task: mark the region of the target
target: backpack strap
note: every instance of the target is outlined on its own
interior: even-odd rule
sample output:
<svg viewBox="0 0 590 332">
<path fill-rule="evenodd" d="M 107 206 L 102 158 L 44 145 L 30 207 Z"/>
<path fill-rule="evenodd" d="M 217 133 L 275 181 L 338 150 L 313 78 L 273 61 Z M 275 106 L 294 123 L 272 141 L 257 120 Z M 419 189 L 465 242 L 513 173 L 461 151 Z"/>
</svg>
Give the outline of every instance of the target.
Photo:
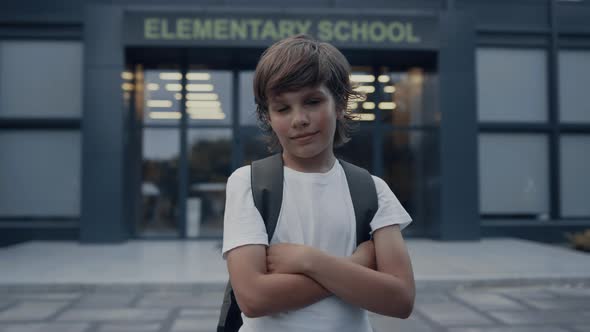
<svg viewBox="0 0 590 332">
<path fill-rule="evenodd" d="M 251 167 L 251 184 L 254 203 L 261 215 L 266 227 L 269 244 L 275 231 L 282 203 L 283 195 L 283 162 L 281 153 L 277 153 L 269 157 L 252 162 Z"/>
<path fill-rule="evenodd" d="M 356 231 L 357 245 L 370 239 L 370 224 L 378 208 L 378 199 L 375 184 L 370 173 L 365 169 L 342 160 L 340 161 L 345 173 L 354 209 L 356 222 Z"/>
</svg>

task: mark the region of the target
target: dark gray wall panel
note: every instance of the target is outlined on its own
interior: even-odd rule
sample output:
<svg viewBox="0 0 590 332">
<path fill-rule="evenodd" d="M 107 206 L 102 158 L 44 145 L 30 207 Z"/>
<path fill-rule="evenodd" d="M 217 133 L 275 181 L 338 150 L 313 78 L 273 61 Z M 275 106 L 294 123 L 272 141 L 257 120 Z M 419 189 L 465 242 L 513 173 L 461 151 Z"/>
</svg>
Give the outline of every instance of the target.
<svg viewBox="0 0 590 332">
<path fill-rule="evenodd" d="M 581 3 L 560 3 L 557 7 L 557 25 L 560 32 L 582 32 L 590 36 L 590 2 L 586 1 Z"/>
<path fill-rule="evenodd" d="M 85 12 L 86 16 L 84 30 L 85 60 L 86 66 L 107 65 L 111 65 L 122 66 L 124 61 L 122 37 L 121 38 L 123 19 L 123 12 L 122 8 L 113 6 L 106 6 L 92 5 L 86 7 Z"/>
<path fill-rule="evenodd" d="M 475 40 L 474 21 L 467 15 L 453 12 L 441 15 L 441 47 L 439 55 L 440 98 L 441 120 L 440 132 L 441 208 L 440 223 L 438 227 L 438 237 L 443 240 L 474 240 L 479 238 L 480 227 L 479 222 L 477 172 L 477 133 L 475 75 Z"/>
<path fill-rule="evenodd" d="M 123 216 L 123 155 L 124 151 L 123 126 L 123 108 L 121 86 L 122 81 L 120 77 L 123 67 L 95 67 L 87 68 L 85 74 L 85 92 L 84 113 L 82 125 L 83 131 L 82 196 L 82 209 L 80 225 L 81 242 L 102 242 L 121 241 L 127 238 Z"/>
<path fill-rule="evenodd" d="M 93 5 L 86 8 L 85 45 L 84 99 L 82 129 L 83 137 L 82 212 L 80 224 L 80 241 L 85 242 L 116 242 L 126 240 L 129 236 L 124 215 L 124 178 L 124 109 L 121 86 L 122 82 L 121 73 L 124 68 L 123 49 L 121 39 L 122 11 L 121 7 Z"/>
<path fill-rule="evenodd" d="M 548 29 L 549 25 L 548 1 L 542 0 L 498 0 L 494 1 L 484 0 L 455 0 L 457 9 L 471 12 L 474 16 L 476 20 L 477 28 L 496 29 L 496 28 L 506 30 L 513 28 L 524 29 Z"/>
<path fill-rule="evenodd" d="M 333 2 L 335 7 L 352 8 L 360 8 L 364 9 L 375 8 L 401 9 L 424 10 L 436 10 L 445 8 L 447 2 L 443 0 L 399 0 L 395 1 L 389 0 L 368 0 L 360 2 L 357 0 L 334 0 Z"/>
</svg>

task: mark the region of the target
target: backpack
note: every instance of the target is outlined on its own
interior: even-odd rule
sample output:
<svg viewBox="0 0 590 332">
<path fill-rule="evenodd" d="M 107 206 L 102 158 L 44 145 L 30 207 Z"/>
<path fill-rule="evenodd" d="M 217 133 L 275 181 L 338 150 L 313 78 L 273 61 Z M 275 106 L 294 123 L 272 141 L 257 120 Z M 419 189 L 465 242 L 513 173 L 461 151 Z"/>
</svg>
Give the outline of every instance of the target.
<svg viewBox="0 0 590 332">
<path fill-rule="evenodd" d="M 280 153 L 251 163 L 251 184 L 254 202 L 264 221 L 267 230 L 269 245 L 275 230 L 282 202 L 283 186 L 283 161 Z M 374 182 L 369 172 L 364 169 L 339 159 L 345 173 L 355 213 L 357 245 L 370 239 L 370 223 L 378 208 L 378 200 Z M 217 332 L 237 332 L 243 323 L 240 310 L 230 283 L 228 280 L 225 292 L 218 325 Z"/>
</svg>

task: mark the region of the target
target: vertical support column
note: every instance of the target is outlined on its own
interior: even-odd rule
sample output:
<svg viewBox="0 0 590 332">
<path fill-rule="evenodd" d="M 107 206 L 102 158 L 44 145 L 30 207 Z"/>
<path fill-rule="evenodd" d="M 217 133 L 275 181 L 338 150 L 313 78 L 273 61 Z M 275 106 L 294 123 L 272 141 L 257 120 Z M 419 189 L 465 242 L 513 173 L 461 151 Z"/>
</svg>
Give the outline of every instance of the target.
<svg viewBox="0 0 590 332">
<path fill-rule="evenodd" d="M 442 13 L 440 17 L 440 50 L 438 60 L 440 84 L 440 108 L 441 112 L 440 135 L 440 172 L 441 176 L 440 209 L 440 223 L 433 232 L 440 240 L 477 240 L 480 236 L 479 202 L 478 195 L 478 142 L 475 77 L 475 25 L 468 13 L 453 10 Z"/>
<path fill-rule="evenodd" d="M 558 57 L 558 41 L 557 8 L 558 4 L 556 0 L 549 0 L 548 10 L 550 29 L 550 39 L 548 53 L 548 75 L 547 94 L 549 109 L 548 119 L 551 126 L 551 131 L 549 135 L 549 173 L 550 213 L 551 220 L 557 220 L 561 218 L 561 208 L 559 200 L 561 196 L 560 179 L 560 155 L 559 108 L 559 86 L 558 82 L 559 78 Z"/>
<path fill-rule="evenodd" d="M 103 5 L 88 5 L 85 9 L 84 38 L 84 75 L 82 133 L 82 190 L 80 232 L 80 241 L 84 243 L 109 243 L 125 241 L 129 236 L 129 230 L 125 223 L 132 221 L 125 220 L 124 203 L 124 167 L 125 119 L 123 99 L 121 87 L 122 83 L 121 73 L 124 69 L 124 57 L 122 37 L 123 12 L 119 7 Z"/>
</svg>

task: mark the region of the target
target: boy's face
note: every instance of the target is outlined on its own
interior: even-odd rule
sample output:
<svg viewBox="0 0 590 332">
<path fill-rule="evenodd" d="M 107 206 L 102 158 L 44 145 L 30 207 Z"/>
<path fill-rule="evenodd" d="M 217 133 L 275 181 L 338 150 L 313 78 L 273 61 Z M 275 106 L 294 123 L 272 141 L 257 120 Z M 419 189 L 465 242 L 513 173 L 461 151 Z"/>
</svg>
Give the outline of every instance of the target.
<svg viewBox="0 0 590 332">
<path fill-rule="evenodd" d="M 326 85 L 322 84 L 315 87 L 307 87 L 302 89 L 269 97 L 269 112 L 270 124 L 282 147 L 285 159 L 295 160 L 312 158 L 319 161 L 333 156 L 333 141 L 336 128 L 337 118 L 341 112 L 337 111 L 334 99 Z"/>
</svg>

